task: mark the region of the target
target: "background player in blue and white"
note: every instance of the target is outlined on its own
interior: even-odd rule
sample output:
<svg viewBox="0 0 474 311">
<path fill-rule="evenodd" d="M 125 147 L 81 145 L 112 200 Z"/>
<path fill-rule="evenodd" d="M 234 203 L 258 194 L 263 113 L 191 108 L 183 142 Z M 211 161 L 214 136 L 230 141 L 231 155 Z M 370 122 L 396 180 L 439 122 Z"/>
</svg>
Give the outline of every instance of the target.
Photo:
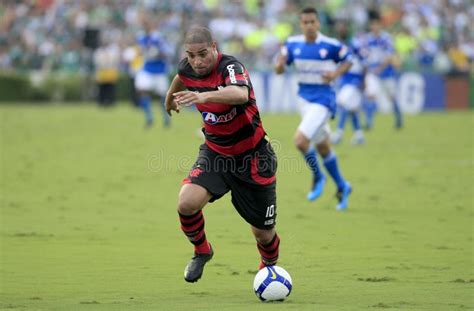
<svg viewBox="0 0 474 311">
<path fill-rule="evenodd" d="M 295 134 L 295 145 L 301 151 L 313 173 L 313 184 L 307 197 L 311 202 L 321 195 L 325 184 L 326 177 L 320 169 L 317 158 L 316 152 L 313 146 L 316 145 L 318 153 L 322 156 L 324 165 L 336 184 L 339 202 L 336 209 L 346 209 L 348 202 L 348 197 L 351 191 L 351 186 L 343 177 L 339 170 L 336 154 L 331 149 L 329 141 L 330 130 L 328 123 L 329 119 L 334 116 L 336 107 L 335 98 L 335 93 L 331 86 L 331 82 L 349 69 L 351 64 L 347 59 L 349 55 L 348 49 L 337 40 L 326 36 L 319 32 L 320 23 L 317 11 L 313 8 L 304 8 L 300 14 L 300 25 L 304 34 L 288 38 L 275 64 L 275 72 L 279 74 L 283 73 L 286 65 L 294 64 L 299 85 L 297 101 L 301 110 L 302 120 Z"/>
<path fill-rule="evenodd" d="M 380 105 L 383 102 L 390 102 L 392 106 L 395 117 L 395 128 L 400 129 L 403 124 L 402 116 L 396 96 L 396 70 L 394 66 L 396 56 L 391 35 L 382 30 L 382 26 L 379 13 L 376 11 L 369 12 L 370 26 L 370 31 L 365 37 L 363 41 L 362 51 L 367 59 L 368 73 L 366 77 L 366 94 L 368 98 L 366 103 L 367 123 L 367 128 L 370 129 L 373 124 L 373 115 L 375 111 L 376 103 Z"/>
<path fill-rule="evenodd" d="M 151 91 L 160 96 L 159 104 L 163 112 L 163 121 L 165 126 L 169 126 L 170 118 L 164 111 L 164 99 L 169 86 L 168 69 L 168 58 L 172 55 L 172 50 L 156 30 L 154 26 L 151 17 L 144 18 L 144 32 L 139 35 L 138 41 L 144 60 L 143 66 L 136 76 L 135 81 L 135 86 L 139 94 L 140 107 L 144 110 L 146 122 L 145 125 L 148 127 L 152 125 L 154 121 L 151 105 Z"/>
<path fill-rule="evenodd" d="M 354 133 L 351 140 L 353 145 L 359 145 L 365 143 L 365 138 L 360 123 L 359 113 L 362 107 L 365 70 L 364 60 L 360 52 L 360 40 L 356 37 L 349 39 L 349 31 L 347 23 L 341 20 L 336 23 L 336 31 L 338 38 L 344 42 L 348 42 L 348 46 L 351 53 L 350 60 L 352 64 L 351 68 L 341 76 L 338 82 L 339 89 L 337 93 L 336 100 L 338 107 L 338 117 L 337 128 L 335 132 L 331 134 L 331 143 L 336 144 L 341 142 L 343 135 L 347 117 L 351 118 Z"/>
</svg>

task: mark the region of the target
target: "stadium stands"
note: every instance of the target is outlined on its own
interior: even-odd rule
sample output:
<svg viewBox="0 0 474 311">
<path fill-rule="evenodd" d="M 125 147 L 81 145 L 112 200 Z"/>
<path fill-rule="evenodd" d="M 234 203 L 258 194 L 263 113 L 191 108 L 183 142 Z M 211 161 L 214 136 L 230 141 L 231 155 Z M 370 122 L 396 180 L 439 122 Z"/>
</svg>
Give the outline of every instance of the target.
<svg viewBox="0 0 474 311">
<path fill-rule="evenodd" d="M 101 37 L 114 42 L 124 49 L 140 28 L 142 15 L 151 14 L 156 19 L 160 30 L 175 47 L 179 45 L 184 29 L 193 24 L 207 25 L 216 35 L 221 49 L 242 59 L 252 68 L 258 70 L 267 70 L 280 42 L 290 33 L 298 30 L 298 21 L 294 19 L 295 14 L 290 14 L 300 10 L 306 1 L 271 0 L 267 1 L 250 0 L 240 1 L 186 0 L 164 1 L 152 0 L 130 1 L 67 1 L 63 0 L 19 1 L 6 0 L 0 4 L 0 70 L 5 71 L 27 71 L 31 70 L 73 72 L 87 72 L 89 53 L 83 43 L 85 29 L 98 29 Z M 354 33 L 362 31 L 367 27 L 369 9 L 373 8 L 373 3 L 378 3 L 384 23 L 393 35 L 404 68 L 432 70 L 444 73 L 453 72 L 471 72 L 474 56 L 474 24 L 468 21 L 474 19 L 474 5 L 471 1 L 453 0 L 412 0 L 394 1 L 343 0 L 339 1 L 327 1 L 320 8 L 323 31 L 330 33 L 335 19 L 345 19 L 350 21 Z M 176 59 L 182 55 L 177 50 Z"/>
</svg>

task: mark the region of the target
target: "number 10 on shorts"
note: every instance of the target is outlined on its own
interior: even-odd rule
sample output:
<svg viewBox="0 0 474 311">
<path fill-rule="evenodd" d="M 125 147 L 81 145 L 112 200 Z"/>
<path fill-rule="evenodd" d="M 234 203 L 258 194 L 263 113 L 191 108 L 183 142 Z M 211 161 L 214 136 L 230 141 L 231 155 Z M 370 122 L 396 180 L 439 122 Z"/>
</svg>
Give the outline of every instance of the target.
<svg viewBox="0 0 474 311">
<path fill-rule="evenodd" d="M 266 218 L 270 218 L 274 216 L 275 210 L 275 205 L 271 204 L 273 205 L 268 206 L 266 212 Z"/>
</svg>

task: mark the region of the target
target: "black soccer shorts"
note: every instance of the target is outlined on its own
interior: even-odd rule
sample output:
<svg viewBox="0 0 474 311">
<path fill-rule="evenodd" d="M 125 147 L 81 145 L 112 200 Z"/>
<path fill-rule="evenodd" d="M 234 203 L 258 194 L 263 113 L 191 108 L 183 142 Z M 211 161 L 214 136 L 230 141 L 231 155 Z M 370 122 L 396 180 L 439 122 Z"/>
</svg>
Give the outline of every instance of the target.
<svg viewBox="0 0 474 311">
<path fill-rule="evenodd" d="M 204 144 L 200 146 L 198 158 L 183 183 L 191 183 L 199 185 L 207 189 L 212 194 L 211 203 L 230 191 L 233 205 L 241 216 L 251 225 L 260 229 L 270 229 L 274 227 L 276 218 L 276 180 L 277 158 L 268 140 L 263 139 L 255 149 L 245 155 L 237 157 L 224 156 L 217 153 Z"/>
</svg>

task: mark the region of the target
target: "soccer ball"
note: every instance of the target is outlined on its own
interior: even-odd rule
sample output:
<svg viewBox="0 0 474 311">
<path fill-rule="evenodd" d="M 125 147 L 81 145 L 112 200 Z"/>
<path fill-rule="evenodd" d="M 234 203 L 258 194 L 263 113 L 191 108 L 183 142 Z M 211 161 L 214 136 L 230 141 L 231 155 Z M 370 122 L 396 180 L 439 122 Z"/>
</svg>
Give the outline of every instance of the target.
<svg viewBox="0 0 474 311">
<path fill-rule="evenodd" d="M 254 291 L 258 298 L 263 301 L 282 301 L 291 294 L 292 286 L 292 281 L 291 277 L 288 272 L 284 269 L 278 266 L 268 266 L 261 269 L 255 276 L 253 285 Z"/>
</svg>

